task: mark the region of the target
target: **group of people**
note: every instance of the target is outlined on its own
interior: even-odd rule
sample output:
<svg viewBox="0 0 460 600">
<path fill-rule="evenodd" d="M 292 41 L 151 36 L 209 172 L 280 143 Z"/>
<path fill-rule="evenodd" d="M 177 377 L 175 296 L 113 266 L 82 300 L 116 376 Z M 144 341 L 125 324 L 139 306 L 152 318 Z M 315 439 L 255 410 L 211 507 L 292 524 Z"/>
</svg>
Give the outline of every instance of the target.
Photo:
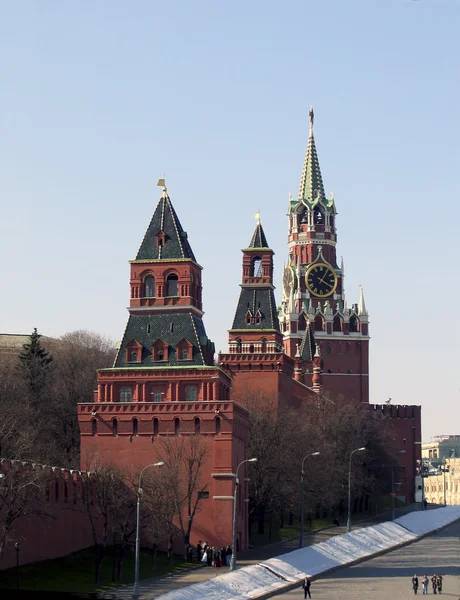
<svg viewBox="0 0 460 600">
<path fill-rule="evenodd" d="M 434 574 L 431 578 L 431 582 L 433 594 L 442 593 L 442 587 L 443 579 L 441 575 Z M 422 577 L 422 584 L 423 594 L 428 594 L 428 589 L 430 580 L 426 574 Z M 419 579 L 415 573 L 412 578 L 412 583 L 414 594 L 418 594 L 419 583 Z"/>
<path fill-rule="evenodd" d="M 200 539 L 196 548 L 197 558 L 197 562 L 201 562 L 205 565 L 215 567 L 230 566 L 232 552 L 232 548 L 228 545 L 225 547 L 220 548 L 208 545 L 206 541 L 204 545 Z M 189 545 L 191 549 L 191 560 L 188 562 L 193 562 L 193 548 Z M 188 555 L 188 547 L 187 549 L 187 557 Z"/>
</svg>

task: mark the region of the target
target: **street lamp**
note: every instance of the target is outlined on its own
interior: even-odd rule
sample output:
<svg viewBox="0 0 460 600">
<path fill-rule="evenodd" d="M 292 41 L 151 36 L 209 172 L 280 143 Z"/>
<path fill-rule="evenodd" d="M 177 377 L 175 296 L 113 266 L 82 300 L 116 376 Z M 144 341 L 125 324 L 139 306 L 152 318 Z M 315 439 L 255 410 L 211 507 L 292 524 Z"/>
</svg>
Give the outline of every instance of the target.
<svg viewBox="0 0 460 600">
<path fill-rule="evenodd" d="M 443 473 L 443 478 L 444 506 L 447 506 L 446 499 L 446 471 L 449 471 L 449 467 L 445 458 L 443 460 L 443 465 L 441 465 L 441 470 Z"/>
<path fill-rule="evenodd" d="M 351 473 L 352 459 L 353 455 L 357 452 L 365 451 L 366 449 L 365 447 L 361 447 L 354 450 L 350 453 L 349 465 L 348 482 L 348 511 L 347 528 L 347 532 L 351 532 Z"/>
<path fill-rule="evenodd" d="M 394 478 L 394 466 L 392 463 L 391 468 L 391 488 L 392 508 L 392 521 L 396 520 L 395 519 L 395 497 L 396 495 L 394 487 L 395 487 Z M 397 452 L 399 453 L 397 454 L 405 454 L 406 452 L 405 450 L 401 450 Z"/>
<path fill-rule="evenodd" d="M 139 477 L 137 496 L 137 504 L 136 527 L 136 536 L 135 559 L 135 577 L 133 591 L 133 598 L 138 598 L 139 594 L 139 570 L 140 548 L 140 502 L 142 491 L 141 483 L 142 481 L 142 476 L 145 470 L 151 467 L 159 467 L 164 465 L 164 461 L 160 461 L 148 465 L 141 470 Z"/>
<path fill-rule="evenodd" d="M 230 567 L 231 571 L 235 570 L 236 566 L 236 517 L 237 495 L 237 491 L 239 483 L 238 473 L 241 466 L 245 463 L 254 463 L 259 460 L 256 458 L 251 458 L 243 461 L 239 464 L 236 471 L 234 492 L 233 501 L 233 517 L 232 540 L 232 551 Z"/>
<path fill-rule="evenodd" d="M 309 454 L 308 454 L 303 458 L 301 468 L 301 477 L 300 481 L 301 487 L 301 526 L 299 544 L 299 548 L 303 548 L 304 524 L 304 463 L 307 458 L 314 456 L 320 455 L 320 452 L 314 452 Z"/>
</svg>

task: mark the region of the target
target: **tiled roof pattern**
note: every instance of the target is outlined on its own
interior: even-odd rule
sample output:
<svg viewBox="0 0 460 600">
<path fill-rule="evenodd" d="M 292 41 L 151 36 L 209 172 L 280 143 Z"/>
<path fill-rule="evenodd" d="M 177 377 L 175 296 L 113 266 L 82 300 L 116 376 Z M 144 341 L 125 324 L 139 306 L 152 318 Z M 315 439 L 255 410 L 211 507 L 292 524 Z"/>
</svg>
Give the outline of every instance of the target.
<svg viewBox="0 0 460 600">
<path fill-rule="evenodd" d="M 248 248 L 269 248 L 265 234 L 262 226 L 259 222 L 256 227 L 250 242 Z"/>
<path fill-rule="evenodd" d="M 201 349 L 202 347 L 213 343 L 208 339 L 202 320 L 190 313 L 171 313 L 167 314 L 131 314 L 114 365 L 115 369 L 130 366 L 158 366 L 160 362 L 152 362 L 152 346 L 160 339 L 169 346 L 168 355 L 168 360 L 161 363 L 171 366 L 206 365 Z M 126 362 L 126 347 L 133 339 L 142 345 L 142 362 L 134 364 Z M 184 339 L 188 340 L 193 345 L 192 360 L 187 361 L 177 359 L 176 352 L 176 345 Z"/>
<path fill-rule="evenodd" d="M 196 261 L 194 254 L 188 241 L 186 232 L 184 231 L 175 211 L 168 194 L 164 193 L 156 208 L 136 257 L 136 260 L 181 259 L 188 258 Z M 162 231 L 166 234 L 164 246 L 158 246 L 156 235 Z"/>
<path fill-rule="evenodd" d="M 319 201 L 327 203 L 316 147 L 312 128 L 311 127 L 302 173 L 298 200 L 310 206 L 314 205 Z"/>
<path fill-rule="evenodd" d="M 236 311 L 232 329 L 251 330 L 273 329 L 279 331 L 280 328 L 274 294 L 272 288 L 242 288 Z M 259 309 L 263 317 L 261 324 L 253 323 L 246 323 L 246 317 L 249 308 L 254 318 Z"/>
<path fill-rule="evenodd" d="M 302 360 L 312 361 L 316 351 L 316 344 L 313 332 L 308 321 L 305 333 L 302 339 L 300 347 L 300 356 Z"/>
</svg>

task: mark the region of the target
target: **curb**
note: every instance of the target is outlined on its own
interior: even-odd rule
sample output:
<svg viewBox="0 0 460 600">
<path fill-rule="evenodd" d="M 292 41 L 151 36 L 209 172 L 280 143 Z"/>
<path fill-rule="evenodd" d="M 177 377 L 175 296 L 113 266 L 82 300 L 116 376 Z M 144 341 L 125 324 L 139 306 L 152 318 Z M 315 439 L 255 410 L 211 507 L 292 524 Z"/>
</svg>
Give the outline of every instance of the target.
<svg viewBox="0 0 460 600">
<path fill-rule="evenodd" d="M 389 553 L 394 550 L 408 546 L 422 539 L 430 536 L 439 532 L 460 520 L 459 518 L 443 526 L 424 534 L 422 534 L 410 541 L 404 542 L 395 546 L 361 558 L 346 564 L 336 566 L 326 570 L 321 573 L 309 578 L 311 581 L 315 581 L 330 573 L 362 563 L 366 561 Z M 252 596 L 252 600 L 264 600 L 299 588 L 303 580 L 303 578 L 295 582 L 291 582 L 282 587 L 257 596 Z M 264 567 L 269 571 L 281 578 L 281 577 L 272 571 L 268 567 Z"/>
</svg>

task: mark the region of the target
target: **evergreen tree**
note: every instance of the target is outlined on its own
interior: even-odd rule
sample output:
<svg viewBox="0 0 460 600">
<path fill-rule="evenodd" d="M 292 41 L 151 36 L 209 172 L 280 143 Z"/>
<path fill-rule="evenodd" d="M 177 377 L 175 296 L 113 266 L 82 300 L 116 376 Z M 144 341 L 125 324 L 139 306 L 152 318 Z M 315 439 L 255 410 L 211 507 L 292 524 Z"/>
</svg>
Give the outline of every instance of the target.
<svg viewBox="0 0 460 600">
<path fill-rule="evenodd" d="M 35 327 L 30 337 L 30 343 L 23 345 L 23 351 L 19 354 L 20 367 L 26 384 L 30 394 L 30 402 L 34 408 L 38 408 L 48 386 L 51 374 L 51 365 L 53 361 L 53 357 L 43 348 L 40 341 L 41 336 Z"/>
</svg>

